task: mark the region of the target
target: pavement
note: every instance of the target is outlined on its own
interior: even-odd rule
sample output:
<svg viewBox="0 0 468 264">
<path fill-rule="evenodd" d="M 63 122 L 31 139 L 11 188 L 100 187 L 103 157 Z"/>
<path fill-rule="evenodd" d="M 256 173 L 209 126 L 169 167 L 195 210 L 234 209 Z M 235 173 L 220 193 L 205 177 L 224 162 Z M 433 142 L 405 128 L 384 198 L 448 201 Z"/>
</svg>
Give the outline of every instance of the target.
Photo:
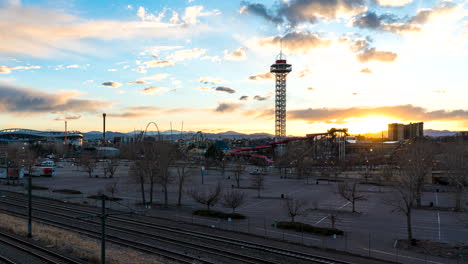
<svg viewBox="0 0 468 264">
<path fill-rule="evenodd" d="M 396 212 L 385 201 L 396 194 L 390 188 L 359 184 L 360 191 L 366 195 L 366 200 L 356 202 L 356 208 L 359 213 L 351 213 L 351 204 L 338 195 L 336 183 L 321 181 L 316 185 L 316 178 L 303 179 L 281 178 L 279 174 L 270 172 L 265 175 L 265 187 L 261 192 L 261 198 L 257 198 L 257 190 L 250 188 L 251 175 L 246 171 L 241 178 L 241 190 L 246 194 L 247 202 L 235 212 L 248 216 L 247 220 L 226 221 L 199 217 L 195 217 L 190 213 L 194 209 L 204 208 L 195 202 L 184 192 L 181 208 L 162 209 L 158 207 L 148 210 L 148 214 L 227 229 L 269 236 L 305 244 L 336 249 L 404 263 L 468 263 L 468 258 L 450 259 L 418 254 L 395 248 L 395 240 L 406 238 L 406 217 Z M 45 191 L 34 191 L 35 195 L 45 196 L 75 202 L 87 202 L 91 204 L 99 204 L 94 200 L 85 198 L 89 195 L 107 191 L 111 185 L 116 184 L 118 189 L 116 196 L 124 199 L 111 207 L 121 209 L 136 208 L 141 196 L 138 184 L 128 176 L 128 166 L 120 165 L 114 179 L 103 178 L 100 168 L 93 173 L 102 176 L 89 178 L 87 174 L 73 166 L 67 165 L 62 168 L 57 168 L 57 176 L 50 178 L 34 178 L 34 185 L 50 187 Z M 467 213 L 431 210 L 413 210 L 413 230 L 414 238 L 468 245 Z M 307 215 L 297 217 L 296 221 L 323 227 L 330 227 L 331 223 L 328 210 L 338 211 L 336 227 L 346 232 L 345 236 L 330 237 L 326 238 L 298 232 L 292 232 L 276 229 L 271 225 L 276 221 L 287 221 L 288 217 L 284 209 L 281 195 L 307 200 L 309 211 Z M 184 188 L 210 188 L 221 182 L 224 190 L 229 189 L 235 184 L 232 172 L 226 171 L 223 176 L 221 171 L 208 169 L 202 186 L 200 169 L 194 169 Z M 452 193 L 431 191 L 423 193 L 423 205 L 433 202 L 435 206 L 448 207 L 453 204 Z M 169 189 L 169 204 L 174 205 L 177 200 L 176 184 L 172 184 Z M 80 195 L 68 195 L 52 192 L 57 189 L 70 189 L 79 190 L 84 193 Z M 155 189 L 156 202 L 162 203 L 163 195 L 160 186 Z M 0 185 L 0 188 L 16 191 L 23 191 L 25 187 Z M 216 205 L 214 209 L 229 212 L 229 209 Z M 427 186 L 428 189 L 435 190 L 439 186 Z M 139 206 L 138 210 L 147 210 Z"/>
</svg>

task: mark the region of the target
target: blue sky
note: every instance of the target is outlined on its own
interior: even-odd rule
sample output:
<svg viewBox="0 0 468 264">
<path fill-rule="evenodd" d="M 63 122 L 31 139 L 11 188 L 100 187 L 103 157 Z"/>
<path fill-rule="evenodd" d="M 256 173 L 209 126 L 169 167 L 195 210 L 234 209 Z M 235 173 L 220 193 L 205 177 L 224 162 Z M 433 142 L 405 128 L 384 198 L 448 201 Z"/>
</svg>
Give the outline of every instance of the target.
<svg viewBox="0 0 468 264">
<path fill-rule="evenodd" d="M 274 81 L 268 71 L 279 50 L 279 39 L 283 39 L 283 48 L 294 70 L 288 77 L 288 134 L 298 135 L 326 130 L 331 127 L 349 127 L 352 133 L 374 132 L 386 129 L 386 123 L 424 121 L 428 129 L 468 130 L 467 82 L 468 56 L 468 2 L 459 0 L 450 1 L 390 0 L 351 0 L 227 1 L 54 1 L 2 1 L 0 5 L 0 29 L 5 39 L 0 44 L 0 128 L 63 129 L 63 120 L 68 120 L 69 128 L 84 131 L 101 129 L 101 112 L 109 113 L 108 130 L 127 132 L 142 128 L 150 121 L 156 121 L 162 129 L 168 129 L 171 121 L 176 128 L 184 121 L 185 129 L 210 131 L 273 132 Z"/>
</svg>

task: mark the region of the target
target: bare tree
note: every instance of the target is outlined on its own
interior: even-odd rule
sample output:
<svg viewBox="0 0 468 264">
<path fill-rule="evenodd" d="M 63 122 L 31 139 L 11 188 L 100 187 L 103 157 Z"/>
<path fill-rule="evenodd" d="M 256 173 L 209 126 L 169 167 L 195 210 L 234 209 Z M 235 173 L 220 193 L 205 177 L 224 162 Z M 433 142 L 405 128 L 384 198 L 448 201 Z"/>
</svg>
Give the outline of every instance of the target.
<svg viewBox="0 0 468 264">
<path fill-rule="evenodd" d="M 88 173 L 89 178 L 91 178 L 94 171 L 96 167 L 96 160 L 93 154 L 89 152 L 84 152 L 86 153 L 82 153 L 81 158 L 80 156 L 79 164 L 84 170 L 84 171 Z"/>
<path fill-rule="evenodd" d="M 465 187 L 468 183 L 468 152 L 466 146 L 462 144 L 451 143 L 447 145 L 444 155 L 443 161 L 447 177 L 450 185 L 454 191 L 455 197 L 455 211 L 461 211 L 463 207 Z"/>
<path fill-rule="evenodd" d="M 209 211 L 211 207 L 215 205 L 219 200 L 221 195 L 221 185 L 218 183 L 215 188 L 210 188 L 206 190 L 200 190 L 192 189 L 188 192 L 194 200 L 199 203 L 207 206 L 207 210 Z"/>
<path fill-rule="evenodd" d="M 295 217 L 300 216 L 307 214 L 308 211 L 306 207 L 308 203 L 307 202 L 306 200 L 293 198 L 289 198 L 285 200 L 284 201 L 284 206 L 283 206 L 288 215 L 291 219 L 291 222 L 295 222 Z"/>
<path fill-rule="evenodd" d="M 338 184 L 338 194 L 343 198 L 348 201 L 352 203 L 352 213 L 356 212 L 355 208 L 355 204 L 357 201 L 364 200 L 367 198 L 359 192 L 358 187 L 357 189 L 358 183 L 356 182 L 352 182 L 354 183 L 342 183 Z"/>
<path fill-rule="evenodd" d="M 413 244 L 412 219 L 412 210 L 416 202 L 417 197 L 419 180 L 415 174 L 403 168 L 394 168 L 392 171 L 392 177 L 394 180 L 392 186 L 396 193 L 391 195 L 391 197 L 384 202 L 393 207 L 393 212 L 398 212 L 403 213 L 406 217 L 408 245 Z"/>
<path fill-rule="evenodd" d="M 105 160 L 101 165 L 101 166 L 103 170 L 104 178 L 107 178 L 107 175 L 109 172 L 107 164 L 108 162 Z"/>
<path fill-rule="evenodd" d="M 257 197 L 260 198 L 260 193 L 263 188 L 264 188 L 264 182 L 265 178 L 263 174 L 261 173 L 257 173 L 251 176 L 251 186 L 257 190 Z"/>
<path fill-rule="evenodd" d="M 158 179 L 158 183 L 162 186 L 164 194 L 164 207 L 168 207 L 168 187 L 173 181 L 173 176 L 169 169 L 174 163 L 176 159 L 177 155 L 177 149 L 176 145 L 168 143 L 160 142 L 157 145 L 158 156 L 157 154 L 159 168 Z"/>
<path fill-rule="evenodd" d="M 176 178 L 178 193 L 178 200 L 177 205 L 181 207 L 181 201 L 183 193 L 183 189 L 185 184 L 189 178 L 194 172 L 193 169 L 191 169 L 187 167 L 188 163 L 183 162 L 183 163 L 178 165 L 177 169 L 177 174 Z"/>
<path fill-rule="evenodd" d="M 245 171 L 245 168 L 241 161 L 240 160 L 236 162 L 233 169 L 234 175 L 234 180 L 235 178 L 237 188 L 240 188 L 240 182 L 242 173 Z"/>
<path fill-rule="evenodd" d="M 147 177 L 146 177 L 145 173 L 145 169 L 144 169 L 141 161 L 137 160 L 131 165 L 131 166 L 128 172 L 131 179 L 135 180 L 136 183 L 140 185 L 141 198 L 142 204 L 146 206 L 145 185 Z"/>
<path fill-rule="evenodd" d="M 114 177 L 119 165 L 119 161 L 116 159 L 110 159 L 107 163 L 107 169 L 109 173 L 109 178 L 114 178 Z"/>
<path fill-rule="evenodd" d="M 233 213 L 235 212 L 235 209 L 241 206 L 245 203 L 245 194 L 242 192 L 238 190 L 230 190 L 223 195 L 223 199 L 222 204 L 224 207 L 231 208 Z"/>
<path fill-rule="evenodd" d="M 422 193 L 426 177 L 432 169 L 432 165 L 434 152 L 434 147 L 432 143 L 428 141 L 419 140 L 411 143 L 403 150 L 399 154 L 397 161 L 398 165 L 405 171 L 405 174 L 409 174 L 408 177 L 411 177 L 415 184 L 416 206 L 419 207 L 421 206 Z"/>
</svg>

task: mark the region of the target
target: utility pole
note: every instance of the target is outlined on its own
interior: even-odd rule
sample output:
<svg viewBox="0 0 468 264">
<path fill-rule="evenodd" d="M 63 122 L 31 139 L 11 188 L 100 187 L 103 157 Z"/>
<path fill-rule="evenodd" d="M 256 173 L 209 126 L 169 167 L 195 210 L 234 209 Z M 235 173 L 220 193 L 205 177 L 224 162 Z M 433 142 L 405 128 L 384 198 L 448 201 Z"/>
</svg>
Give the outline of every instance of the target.
<svg viewBox="0 0 468 264">
<path fill-rule="evenodd" d="M 28 232 L 27 237 L 30 238 L 32 237 L 32 176 L 30 172 L 28 174 Z"/>
<path fill-rule="evenodd" d="M 106 223 L 107 217 L 114 215 L 132 214 L 134 212 L 129 212 L 107 213 L 106 210 L 106 200 L 110 200 L 107 195 L 102 194 L 101 197 L 101 214 L 94 214 L 82 217 L 76 217 L 76 219 L 101 218 L 101 264 L 105 264 L 106 262 Z"/>
</svg>

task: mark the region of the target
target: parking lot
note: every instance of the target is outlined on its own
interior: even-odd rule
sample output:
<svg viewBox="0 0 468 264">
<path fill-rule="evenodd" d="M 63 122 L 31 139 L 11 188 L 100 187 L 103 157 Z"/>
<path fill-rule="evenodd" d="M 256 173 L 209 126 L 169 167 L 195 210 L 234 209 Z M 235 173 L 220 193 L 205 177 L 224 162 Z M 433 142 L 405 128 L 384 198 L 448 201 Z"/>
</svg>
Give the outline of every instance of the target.
<svg viewBox="0 0 468 264">
<path fill-rule="evenodd" d="M 265 176 L 265 187 L 261 192 L 261 198 L 257 198 L 257 190 L 250 188 L 251 181 L 250 168 L 243 173 L 241 179 L 241 189 L 247 196 L 247 202 L 236 211 L 247 216 L 248 220 L 225 221 L 191 216 L 191 211 L 204 206 L 196 204 L 190 196 L 184 193 L 181 209 L 176 207 L 177 195 L 176 185 L 172 184 L 169 190 L 170 209 L 163 209 L 157 206 L 150 210 L 150 214 L 219 227 L 275 237 L 312 245 L 329 247 L 399 261 L 407 263 L 458 263 L 454 260 L 434 257 L 429 257 L 429 262 L 426 256 L 409 252 L 399 252 L 394 247 L 396 239 L 406 239 L 406 217 L 396 212 L 385 201 L 394 194 L 391 188 L 360 183 L 359 189 L 366 197 L 366 201 L 357 201 L 356 208 L 359 213 L 351 213 L 351 203 L 338 196 L 336 183 L 321 180 L 317 182 L 317 178 L 310 178 L 307 184 L 305 179 L 283 178 L 275 171 L 269 171 Z M 112 207 L 122 209 L 135 208 L 141 197 L 138 184 L 128 176 L 129 165 L 124 163 L 119 166 L 114 179 L 102 178 L 102 171 L 98 169 L 92 174 L 100 176 L 89 178 L 87 173 L 69 164 L 56 169 L 56 176 L 51 178 L 34 177 L 34 185 L 47 186 L 50 190 L 34 191 L 36 195 L 47 196 L 77 202 L 97 203 L 86 196 L 107 191 L 111 185 L 117 186 L 116 196 L 123 199 L 117 203 L 112 203 Z M 468 218 L 465 213 L 458 213 L 449 211 L 423 210 L 413 210 L 413 226 L 414 238 L 425 239 L 455 244 L 468 244 Z M 345 237 L 329 238 L 280 230 L 271 226 L 274 221 L 288 220 L 287 214 L 283 207 L 282 193 L 285 197 L 292 197 L 306 200 L 310 209 L 307 215 L 296 217 L 298 221 L 317 226 L 330 227 L 330 212 L 336 213 L 337 217 L 336 227 L 347 232 Z M 224 190 L 231 189 L 235 184 L 232 172 L 226 171 L 223 176 L 220 170 L 208 169 L 202 186 L 200 168 L 193 168 L 192 175 L 184 188 L 210 188 L 220 182 Z M 432 191 L 423 193 L 423 205 L 433 202 L 435 206 L 448 207 L 453 204 L 451 193 L 445 192 Z M 58 189 L 80 190 L 84 194 L 68 195 L 52 192 Z M 155 191 L 156 202 L 161 202 L 164 196 L 159 186 Z M 2 189 L 21 190 L 23 187 L 0 186 Z M 230 209 L 216 205 L 214 209 L 229 212 Z M 435 190 L 438 186 L 426 186 Z M 140 206 L 138 210 L 147 210 Z M 353 179 L 342 179 L 346 181 Z"/>
</svg>

